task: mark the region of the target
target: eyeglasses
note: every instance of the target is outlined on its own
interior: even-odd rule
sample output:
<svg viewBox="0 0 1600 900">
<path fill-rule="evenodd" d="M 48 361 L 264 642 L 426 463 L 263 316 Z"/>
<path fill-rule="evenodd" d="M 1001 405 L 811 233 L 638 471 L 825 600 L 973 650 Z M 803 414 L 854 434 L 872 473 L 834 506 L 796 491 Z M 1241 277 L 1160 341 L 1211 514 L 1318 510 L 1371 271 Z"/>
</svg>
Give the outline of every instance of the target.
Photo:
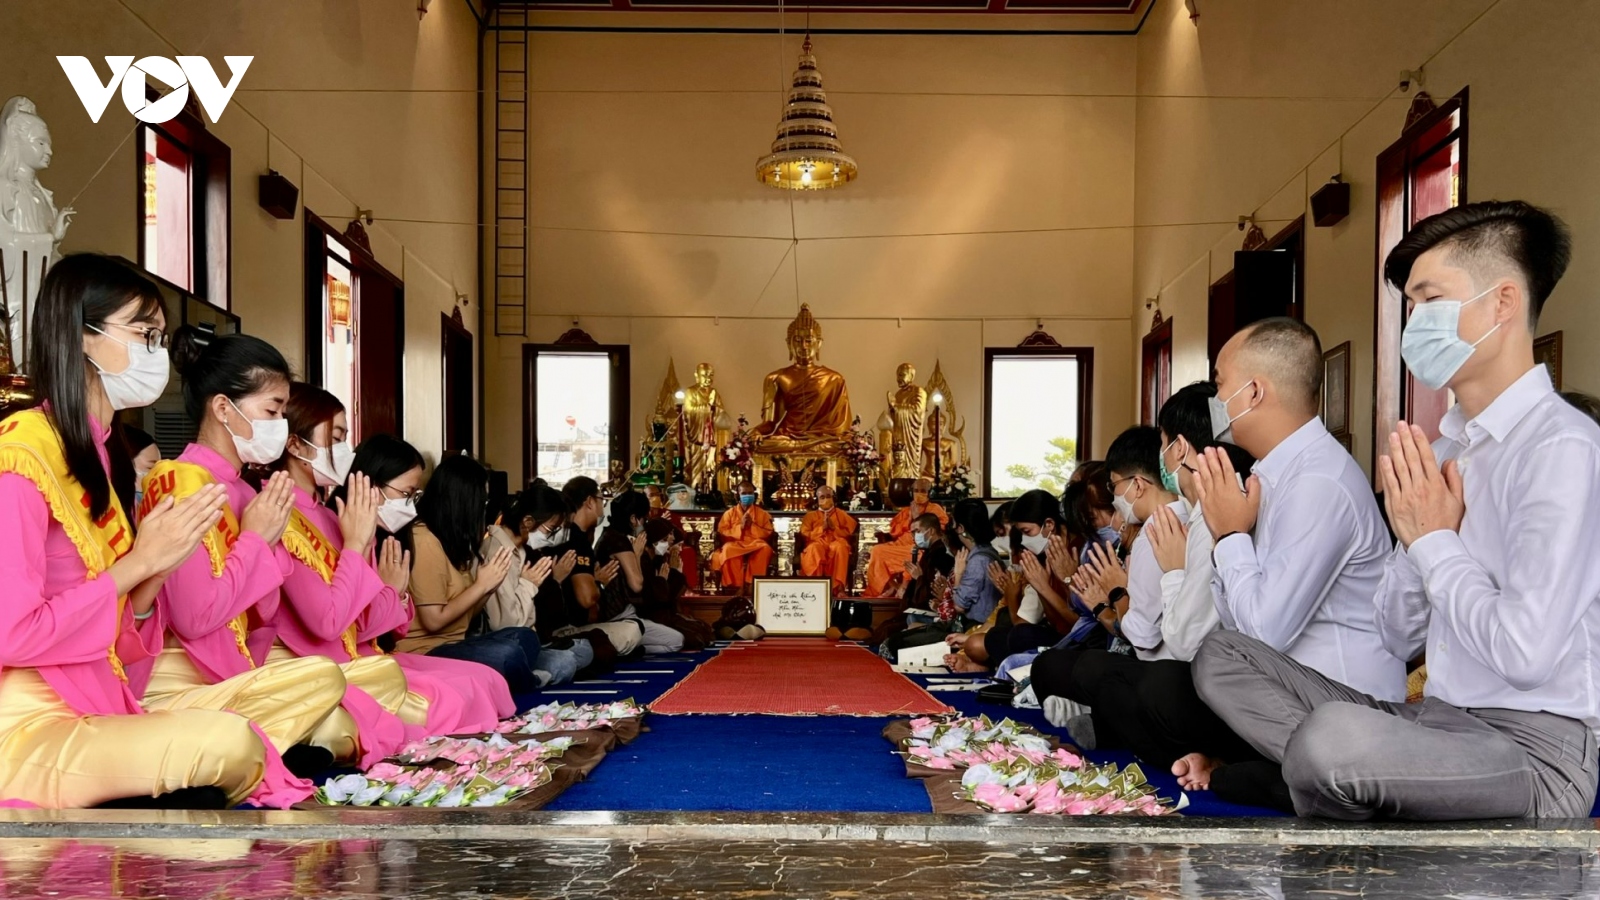
<svg viewBox="0 0 1600 900">
<path fill-rule="evenodd" d="M 164 330 L 151 326 L 144 326 L 128 323 L 105 322 L 106 327 L 116 327 L 135 332 L 143 338 L 148 350 L 152 352 L 159 348 L 166 349 L 169 345 L 170 338 Z"/>
<path fill-rule="evenodd" d="M 381 489 L 386 492 L 392 491 L 399 495 L 396 499 L 408 500 L 414 504 L 419 502 L 423 495 L 423 489 L 419 488 L 407 491 L 394 487 L 388 484 L 382 484 Z"/>
</svg>

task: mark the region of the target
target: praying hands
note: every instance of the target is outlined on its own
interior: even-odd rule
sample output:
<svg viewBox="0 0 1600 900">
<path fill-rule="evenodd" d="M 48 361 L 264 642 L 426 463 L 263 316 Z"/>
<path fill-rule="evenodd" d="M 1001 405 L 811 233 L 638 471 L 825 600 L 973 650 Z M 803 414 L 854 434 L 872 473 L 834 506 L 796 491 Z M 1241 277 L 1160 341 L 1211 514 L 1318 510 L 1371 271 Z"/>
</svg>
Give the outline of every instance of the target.
<svg viewBox="0 0 1600 900">
<path fill-rule="evenodd" d="M 1196 458 L 1196 487 L 1208 528 L 1219 542 L 1225 536 L 1237 533 L 1248 533 L 1254 529 L 1261 505 L 1261 489 L 1259 479 L 1253 475 L 1246 481 L 1244 491 L 1240 492 L 1238 475 L 1228 454 L 1219 447 L 1210 447 Z"/>
<path fill-rule="evenodd" d="M 1432 532 L 1445 530 L 1458 531 L 1465 512 L 1463 480 L 1455 460 L 1448 460 L 1441 469 L 1421 428 L 1401 421 L 1389 438 L 1389 453 L 1380 457 L 1379 468 L 1384 485 L 1383 495 L 1390 523 L 1402 545 L 1408 549 L 1415 541 Z"/>
<path fill-rule="evenodd" d="M 1145 529 L 1157 562 L 1164 573 L 1185 569 L 1188 529 L 1178 518 L 1175 512 L 1168 507 L 1159 507 L 1146 523 Z"/>
</svg>

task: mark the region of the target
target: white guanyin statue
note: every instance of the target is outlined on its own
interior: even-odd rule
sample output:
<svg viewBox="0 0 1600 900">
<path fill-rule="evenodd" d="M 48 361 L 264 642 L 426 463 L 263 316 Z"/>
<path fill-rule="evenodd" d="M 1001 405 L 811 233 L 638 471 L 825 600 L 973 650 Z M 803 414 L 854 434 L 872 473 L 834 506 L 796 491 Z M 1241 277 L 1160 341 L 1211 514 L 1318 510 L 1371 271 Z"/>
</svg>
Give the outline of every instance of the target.
<svg viewBox="0 0 1600 900">
<path fill-rule="evenodd" d="M 0 300 L 5 301 L 1 318 L 9 328 L 9 338 L 0 349 L 0 375 L 20 370 L 26 359 L 25 339 L 34 297 L 49 266 L 60 257 L 58 249 L 75 211 L 69 208 L 56 210 L 52 193 L 38 182 L 37 173 L 49 166 L 53 150 L 49 130 L 30 99 L 18 95 L 8 100 L 0 110 Z"/>
</svg>

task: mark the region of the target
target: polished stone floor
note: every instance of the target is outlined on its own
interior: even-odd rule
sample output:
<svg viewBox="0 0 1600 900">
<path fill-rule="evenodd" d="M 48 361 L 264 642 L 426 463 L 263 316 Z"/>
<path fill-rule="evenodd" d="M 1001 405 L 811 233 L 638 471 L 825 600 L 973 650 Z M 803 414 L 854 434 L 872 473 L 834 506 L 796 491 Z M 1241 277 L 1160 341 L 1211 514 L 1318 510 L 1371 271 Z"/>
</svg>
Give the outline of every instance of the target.
<svg viewBox="0 0 1600 900">
<path fill-rule="evenodd" d="M 309 840 L 0 838 L 0 896 L 7 898 L 198 898 L 359 897 L 444 898 L 496 896 L 542 898 L 802 897 L 807 898 L 919 897 L 946 898 L 1267 898 L 1600 897 L 1600 864 L 1593 850 L 1581 849 L 1227 845 L 1054 844 L 1029 842 L 694 841 L 542 840 L 532 831 L 526 840 L 391 839 Z"/>
</svg>

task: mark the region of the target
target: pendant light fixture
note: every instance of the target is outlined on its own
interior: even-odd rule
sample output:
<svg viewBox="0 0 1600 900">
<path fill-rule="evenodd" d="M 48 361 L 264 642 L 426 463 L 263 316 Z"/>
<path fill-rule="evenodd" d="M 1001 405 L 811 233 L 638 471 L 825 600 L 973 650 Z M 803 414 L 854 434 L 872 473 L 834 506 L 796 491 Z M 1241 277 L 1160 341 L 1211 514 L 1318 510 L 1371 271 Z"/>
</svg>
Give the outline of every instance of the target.
<svg viewBox="0 0 1600 900">
<path fill-rule="evenodd" d="M 809 32 L 805 40 L 771 153 L 758 161 L 758 179 L 774 187 L 795 190 L 821 190 L 840 186 L 854 180 L 857 175 L 857 162 L 843 152 L 812 51 Z"/>
</svg>

